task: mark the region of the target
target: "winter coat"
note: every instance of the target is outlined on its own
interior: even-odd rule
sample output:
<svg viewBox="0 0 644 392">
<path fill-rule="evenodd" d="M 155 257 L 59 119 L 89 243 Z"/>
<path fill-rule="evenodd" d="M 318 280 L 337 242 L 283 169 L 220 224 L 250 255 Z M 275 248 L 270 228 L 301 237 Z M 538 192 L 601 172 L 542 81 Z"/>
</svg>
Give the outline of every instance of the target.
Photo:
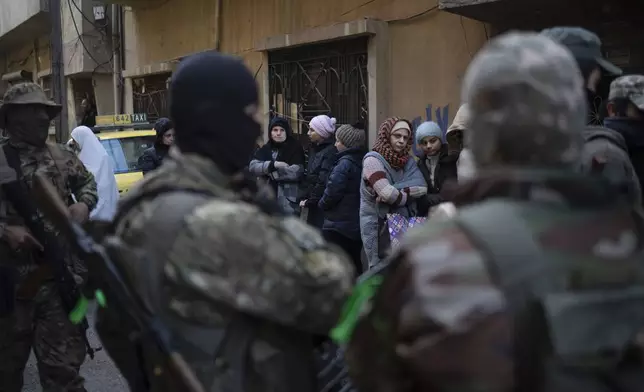
<svg viewBox="0 0 644 392">
<path fill-rule="evenodd" d="M 327 184 L 329 174 L 336 160 L 337 149 L 335 146 L 335 138 L 333 137 L 311 147 L 309 154 L 307 168 L 304 182 L 301 187 L 301 195 L 300 200 L 307 200 L 306 207 L 309 208 L 307 222 L 315 227 L 321 228 L 324 220 L 324 212 L 317 206 L 322 197 Z"/>
<path fill-rule="evenodd" d="M 644 184 L 644 121 L 627 118 L 606 118 L 604 121 L 604 126 L 617 132 L 622 136 L 625 141 L 631 163 L 637 175 L 639 181 L 640 187 Z"/>
<path fill-rule="evenodd" d="M 266 179 L 271 185 L 276 195 L 278 202 L 286 212 L 293 214 L 299 211 L 298 202 L 299 186 L 304 170 L 304 151 L 298 140 L 293 135 L 290 125 L 286 119 L 277 117 L 270 122 L 268 132 L 268 142 L 254 153 L 253 157 L 249 165 L 249 171 L 256 176 Z M 286 140 L 281 143 L 276 143 L 271 140 L 271 129 L 276 126 L 280 126 L 286 130 Z M 279 169 L 275 167 L 275 162 L 284 162 L 288 164 L 288 167 Z"/>
<path fill-rule="evenodd" d="M 160 127 L 156 131 L 156 139 L 154 145 L 143 152 L 137 163 L 138 169 L 142 171 L 144 175 L 156 169 L 161 165 L 169 150 L 169 147 L 163 143 L 163 135 L 168 130 Z"/>
<path fill-rule="evenodd" d="M 353 240 L 360 241 L 360 224 L 359 219 L 360 197 L 360 186 L 362 171 L 362 161 L 366 152 L 359 148 L 350 148 L 336 154 L 337 160 L 328 178 L 328 182 L 323 195 L 318 204 L 319 208 L 324 211 L 324 219 L 323 230 L 333 230 Z"/>
<path fill-rule="evenodd" d="M 458 155 L 448 154 L 447 146 L 443 145 L 439 154 L 439 159 L 436 167 L 434 171 L 434 180 L 432 185 L 429 160 L 430 162 L 430 158 L 426 156 L 421 157 L 417 163 L 420 170 L 427 183 L 428 191 L 426 197 L 418 199 L 418 214 L 421 216 L 427 216 L 429 209 L 445 201 L 443 196 L 440 193 L 442 188 L 446 181 L 450 180 L 457 181 L 457 165 Z"/>
</svg>

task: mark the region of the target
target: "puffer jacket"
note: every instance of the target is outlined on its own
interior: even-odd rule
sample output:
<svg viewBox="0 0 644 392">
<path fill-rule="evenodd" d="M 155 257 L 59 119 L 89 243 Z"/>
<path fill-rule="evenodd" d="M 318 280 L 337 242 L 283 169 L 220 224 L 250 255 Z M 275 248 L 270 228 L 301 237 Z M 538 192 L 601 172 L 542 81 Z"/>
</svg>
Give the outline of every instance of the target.
<svg viewBox="0 0 644 392">
<path fill-rule="evenodd" d="M 323 229 L 335 231 L 353 240 L 360 240 L 360 224 L 359 219 L 360 197 L 360 187 L 362 168 L 362 162 L 366 151 L 359 148 L 351 148 L 337 153 L 335 165 L 331 171 L 324 193 L 318 204 L 319 208 L 324 211 L 324 218 Z"/>
</svg>

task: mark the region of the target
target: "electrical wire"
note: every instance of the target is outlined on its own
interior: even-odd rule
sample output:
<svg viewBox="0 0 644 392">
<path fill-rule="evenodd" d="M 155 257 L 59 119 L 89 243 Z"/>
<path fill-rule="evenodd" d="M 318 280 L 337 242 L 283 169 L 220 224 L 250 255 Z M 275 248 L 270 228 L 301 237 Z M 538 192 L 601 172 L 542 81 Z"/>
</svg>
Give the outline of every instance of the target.
<svg viewBox="0 0 644 392">
<path fill-rule="evenodd" d="M 18 64 L 19 68 L 20 67 L 24 66 L 35 53 L 35 49 L 31 49 L 29 53 L 23 58 L 20 60 L 12 60 L 6 64 L 6 69 L 11 69 L 14 65 Z"/>
<path fill-rule="evenodd" d="M 114 50 L 110 57 L 107 61 L 101 63 L 101 62 L 97 60 L 87 46 L 82 38 L 82 35 L 79 28 L 74 15 L 74 11 L 72 8 L 72 0 L 67 0 L 68 8 L 70 12 L 71 19 L 78 37 L 79 41 L 88 55 L 97 65 L 92 72 L 92 77 L 99 68 L 107 64 L 111 63 L 114 57 Z M 87 18 L 80 9 L 81 8 L 76 7 L 85 18 Z M 107 33 L 105 36 L 107 37 Z"/>
<path fill-rule="evenodd" d="M 460 16 L 460 23 L 462 30 L 466 48 L 470 57 L 471 60 L 473 58 L 473 54 L 470 48 L 468 40 L 467 35 L 466 29 L 464 23 L 464 17 L 462 16 Z"/>
<path fill-rule="evenodd" d="M 410 21 L 426 15 L 433 11 L 438 10 L 440 6 L 436 5 L 435 5 L 421 12 L 404 18 L 391 20 L 390 23 L 402 23 Z"/>
</svg>

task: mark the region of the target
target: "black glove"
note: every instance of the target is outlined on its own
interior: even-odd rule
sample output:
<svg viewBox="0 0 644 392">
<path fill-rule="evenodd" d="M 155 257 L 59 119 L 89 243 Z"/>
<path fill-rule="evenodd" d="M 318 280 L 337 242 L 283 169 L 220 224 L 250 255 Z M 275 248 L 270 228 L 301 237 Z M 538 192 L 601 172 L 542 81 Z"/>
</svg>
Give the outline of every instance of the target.
<svg viewBox="0 0 644 392">
<path fill-rule="evenodd" d="M 427 200 L 430 208 L 435 206 L 444 202 L 444 201 L 443 197 L 439 194 L 428 194 L 427 196 Z"/>
<path fill-rule="evenodd" d="M 249 203 L 257 206 L 264 212 L 270 215 L 287 215 L 281 206 L 277 202 L 268 187 L 263 187 L 259 186 L 257 178 L 255 177 L 247 171 L 243 171 L 232 177 L 231 182 L 231 186 L 234 191 L 239 193 L 241 199 Z"/>
</svg>

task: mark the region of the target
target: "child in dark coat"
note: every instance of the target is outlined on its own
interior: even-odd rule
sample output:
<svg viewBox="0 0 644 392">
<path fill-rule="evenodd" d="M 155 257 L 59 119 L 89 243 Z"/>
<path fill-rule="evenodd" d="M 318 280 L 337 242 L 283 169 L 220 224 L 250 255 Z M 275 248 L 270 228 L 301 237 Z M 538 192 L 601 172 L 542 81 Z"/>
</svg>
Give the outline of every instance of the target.
<svg viewBox="0 0 644 392">
<path fill-rule="evenodd" d="M 444 184 L 449 180 L 457 180 L 457 175 L 456 156 L 448 154 L 447 145 L 443 143 L 443 133 L 439 126 L 434 122 L 429 121 L 421 124 L 416 131 L 415 139 L 423 155 L 418 161 L 418 166 L 426 181 L 428 186 L 428 190 L 426 198 L 419 201 L 419 215 L 426 216 L 431 208 L 445 201 L 440 192 Z"/>
<path fill-rule="evenodd" d="M 336 141 L 335 145 L 338 151 L 335 163 L 330 173 L 326 187 L 318 205 L 320 209 L 324 211 L 324 222 L 322 231 L 326 240 L 341 247 L 353 259 L 357 275 L 363 271 L 361 259 L 362 246 L 359 217 L 360 199 L 360 186 L 362 170 L 362 163 L 365 153 L 366 134 L 364 130 L 351 125 L 343 125 L 336 132 Z"/>
</svg>

